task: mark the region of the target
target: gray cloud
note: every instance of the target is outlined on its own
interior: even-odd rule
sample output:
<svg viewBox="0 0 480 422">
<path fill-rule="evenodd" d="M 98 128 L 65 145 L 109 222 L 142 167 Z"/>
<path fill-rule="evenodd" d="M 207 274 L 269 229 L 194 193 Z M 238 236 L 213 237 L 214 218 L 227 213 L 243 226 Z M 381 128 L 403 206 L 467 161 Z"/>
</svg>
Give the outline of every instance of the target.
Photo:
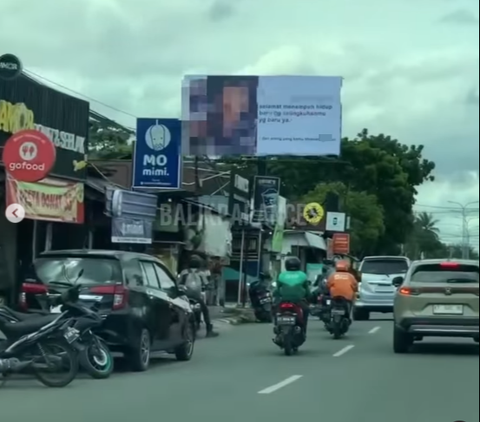
<svg viewBox="0 0 480 422">
<path fill-rule="evenodd" d="M 471 11 L 466 9 L 458 9 L 443 16 L 440 20 L 442 23 L 449 24 L 467 26 L 478 26 L 479 20 L 477 16 Z"/>
<path fill-rule="evenodd" d="M 208 15 L 209 19 L 213 22 L 220 22 L 226 20 L 234 15 L 235 11 L 235 7 L 233 4 L 233 0 L 215 0 L 208 9 Z"/>
</svg>

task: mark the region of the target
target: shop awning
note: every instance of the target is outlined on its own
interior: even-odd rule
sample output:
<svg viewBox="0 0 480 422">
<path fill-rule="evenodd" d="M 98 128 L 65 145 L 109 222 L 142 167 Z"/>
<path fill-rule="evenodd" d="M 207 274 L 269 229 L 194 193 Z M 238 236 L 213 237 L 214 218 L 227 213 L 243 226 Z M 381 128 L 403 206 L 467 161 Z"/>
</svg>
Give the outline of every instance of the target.
<svg viewBox="0 0 480 422">
<path fill-rule="evenodd" d="M 321 236 L 311 232 L 305 232 L 304 235 L 305 235 L 305 239 L 308 245 L 312 248 L 323 250 L 327 251 L 327 246 L 325 240 Z"/>
</svg>

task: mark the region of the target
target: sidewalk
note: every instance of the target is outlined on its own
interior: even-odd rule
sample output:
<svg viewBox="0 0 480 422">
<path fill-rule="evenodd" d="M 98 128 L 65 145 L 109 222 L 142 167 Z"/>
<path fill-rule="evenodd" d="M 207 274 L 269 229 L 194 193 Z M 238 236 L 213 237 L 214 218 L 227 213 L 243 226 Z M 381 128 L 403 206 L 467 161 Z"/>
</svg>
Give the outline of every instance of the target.
<svg viewBox="0 0 480 422">
<path fill-rule="evenodd" d="M 234 304 L 228 304 L 224 307 L 216 306 L 210 306 L 209 308 L 212 321 L 219 321 L 234 325 L 237 325 L 247 323 L 252 323 L 256 321 L 252 309 L 248 307 L 246 308 L 239 308 Z"/>
</svg>

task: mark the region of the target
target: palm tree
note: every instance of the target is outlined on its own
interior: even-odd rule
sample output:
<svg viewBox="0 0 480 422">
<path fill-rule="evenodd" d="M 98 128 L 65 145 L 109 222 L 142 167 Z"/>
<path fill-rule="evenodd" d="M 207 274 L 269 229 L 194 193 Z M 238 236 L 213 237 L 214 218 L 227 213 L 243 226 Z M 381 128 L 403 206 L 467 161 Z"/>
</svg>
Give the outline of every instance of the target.
<svg viewBox="0 0 480 422">
<path fill-rule="evenodd" d="M 429 213 L 425 212 L 421 212 L 416 216 L 415 223 L 418 229 L 426 235 L 433 238 L 438 239 L 440 231 L 437 226 L 439 222 L 438 220 L 434 219 L 433 215 Z"/>
</svg>

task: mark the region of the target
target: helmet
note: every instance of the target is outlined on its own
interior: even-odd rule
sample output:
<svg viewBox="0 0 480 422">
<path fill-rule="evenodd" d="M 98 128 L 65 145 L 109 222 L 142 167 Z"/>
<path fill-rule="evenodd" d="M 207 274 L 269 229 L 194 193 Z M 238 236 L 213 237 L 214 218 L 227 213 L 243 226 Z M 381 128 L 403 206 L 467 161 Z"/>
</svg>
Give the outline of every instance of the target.
<svg viewBox="0 0 480 422">
<path fill-rule="evenodd" d="M 197 255 L 192 255 L 189 260 L 189 268 L 194 269 L 199 269 L 203 266 L 203 262 L 202 258 Z"/>
<path fill-rule="evenodd" d="M 335 267 L 336 271 L 341 272 L 348 272 L 350 268 L 348 261 L 341 260 L 337 262 L 336 261 Z"/>
<path fill-rule="evenodd" d="M 286 271 L 300 271 L 301 269 L 301 262 L 298 257 L 288 257 L 285 263 L 285 267 Z"/>
</svg>

